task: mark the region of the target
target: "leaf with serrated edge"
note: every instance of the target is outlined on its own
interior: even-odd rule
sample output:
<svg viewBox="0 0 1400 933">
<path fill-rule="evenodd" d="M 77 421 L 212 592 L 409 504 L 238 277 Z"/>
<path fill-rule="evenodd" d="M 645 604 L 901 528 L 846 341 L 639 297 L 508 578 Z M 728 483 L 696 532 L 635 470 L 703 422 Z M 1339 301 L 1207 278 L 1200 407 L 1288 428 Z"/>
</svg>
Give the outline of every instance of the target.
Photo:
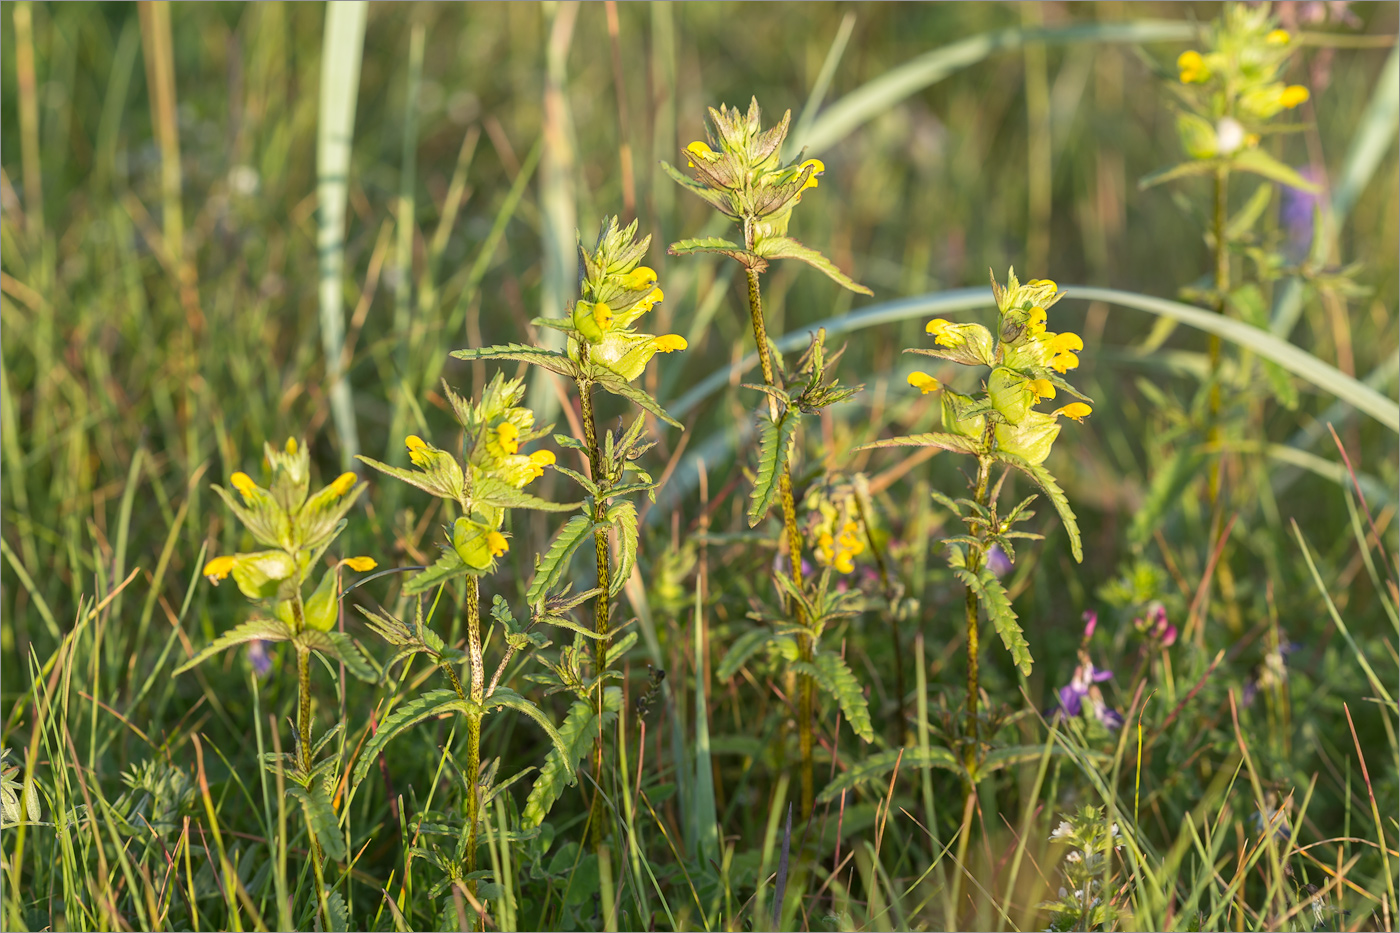
<svg viewBox="0 0 1400 933">
<path fill-rule="evenodd" d="M 870 289 L 856 282 L 844 273 L 829 259 L 816 250 L 808 247 L 793 239 L 786 237 L 766 237 L 755 244 L 755 252 L 767 259 L 782 258 L 794 258 L 806 263 L 821 271 L 834 281 L 850 291 L 869 296 L 874 295 Z"/>
<path fill-rule="evenodd" d="M 527 602 L 533 606 L 551 589 L 567 568 L 569 559 L 593 528 L 593 524 L 586 516 L 576 515 L 569 519 L 554 538 L 545 554 L 540 557 L 536 573 L 527 594 Z"/>
<path fill-rule="evenodd" d="M 593 704 L 578 699 L 572 706 L 558 731 L 570 760 L 566 763 L 557 746 L 551 749 L 531 789 L 521 816 L 521 826 L 526 829 L 538 826 L 545 818 L 567 784 L 573 783 L 573 775 L 578 763 L 592 746 L 595 717 Z M 621 689 L 612 686 L 604 691 L 605 717 L 611 718 L 621 706 Z"/>
<path fill-rule="evenodd" d="M 1001 583 L 988 567 L 983 567 L 978 576 L 976 590 L 987 608 L 988 614 L 1001 638 L 1006 649 L 1023 675 L 1029 676 L 1032 670 L 1033 658 L 1007 593 Z"/>
<path fill-rule="evenodd" d="M 273 619 L 252 619 L 241 624 L 217 637 L 206 647 L 172 672 L 177 675 L 194 667 L 216 654 L 236 645 L 256 640 L 269 641 L 288 641 L 292 636 L 291 630 L 281 621 Z"/>
<path fill-rule="evenodd" d="M 450 580 L 466 575 L 468 571 L 466 566 L 455 550 L 445 549 L 440 557 L 426 569 L 410 577 L 403 587 L 403 595 L 416 595 L 432 589 Z"/>
<path fill-rule="evenodd" d="M 366 743 L 361 752 L 352 775 L 352 789 L 362 781 L 388 742 L 417 723 L 434 716 L 451 711 L 458 698 L 452 689 L 439 689 L 430 691 L 402 704 L 380 722 L 375 733 Z"/>
<path fill-rule="evenodd" d="M 617 565 L 610 581 L 610 596 L 617 596 L 631 575 L 636 562 L 639 543 L 638 518 L 635 505 L 631 502 L 625 500 L 614 503 L 608 510 L 607 518 L 618 531 L 619 552 Z"/>
<path fill-rule="evenodd" d="M 765 419 L 761 426 L 758 471 L 750 498 L 751 503 L 747 515 L 749 526 L 754 527 L 767 515 L 780 484 L 779 480 L 786 467 L 791 451 L 800 414 L 790 408 L 775 422 Z"/>
<path fill-rule="evenodd" d="M 996 452 L 994 458 L 1026 473 L 1043 489 L 1056 509 L 1069 535 L 1072 552 L 1076 562 L 1082 562 L 1083 554 L 1081 538 L 1075 515 L 1064 492 L 1058 485 L 1053 476 L 1041 464 L 1032 464 L 1020 457 L 1004 452 Z"/>
<path fill-rule="evenodd" d="M 871 755 L 841 774 L 823 789 L 817 797 L 816 803 L 823 803 L 834 800 L 845 790 L 882 778 L 895 768 L 897 761 L 901 769 L 910 768 L 916 769 L 939 768 L 956 772 L 962 770 L 958 760 L 948 749 L 931 747 L 926 751 L 916 748 L 890 749 Z"/>
<path fill-rule="evenodd" d="M 331 859 L 338 862 L 346 860 L 346 850 L 337 815 L 321 782 L 314 780 L 309 788 L 293 782 L 288 782 L 287 789 L 290 795 L 298 799 L 304 811 L 307 824 L 316 840 Z"/>
<path fill-rule="evenodd" d="M 477 349 L 468 349 L 453 351 L 450 355 L 455 358 L 469 361 L 482 360 L 501 360 L 521 362 L 539 366 L 561 375 L 573 378 L 577 373 L 576 364 L 565 355 L 561 353 L 518 344 L 507 344 Z"/>
<path fill-rule="evenodd" d="M 762 273 L 767 267 L 767 262 L 759 255 L 746 249 L 739 244 L 728 241 L 718 237 L 704 237 L 681 240 L 668 246 L 668 255 L 681 256 L 705 252 L 725 255 L 738 261 L 742 264 Z"/>
<path fill-rule="evenodd" d="M 776 637 L 774 632 L 767 628 L 754 628 L 741 634 L 728 649 L 715 672 L 716 679 L 722 682 L 730 680 L 755 654 Z"/>
<path fill-rule="evenodd" d="M 650 394 L 619 377 L 602 376 L 595 379 L 596 384 L 613 394 L 628 399 L 666 423 L 683 430 L 683 425 L 670 416 Z"/>
<path fill-rule="evenodd" d="M 509 688 L 499 687 L 482 703 L 486 709 L 504 706 L 525 714 L 532 719 L 546 732 L 559 754 L 566 755 L 569 750 L 560 733 L 539 708 L 533 703 Z"/>
<path fill-rule="evenodd" d="M 925 433 L 897 437 L 876 441 L 860 446 L 856 450 L 899 447 L 933 447 L 958 453 L 976 455 L 978 451 L 976 444 L 973 440 L 959 435 L 944 433 Z"/>
<path fill-rule="evenodd" d="M 820 652 L 811 664 L 799 662 L 798 668 L 816 671 L 816 682 L 837 700 L 846 719 L 855 733 L 866 742 L 873 741 L 874 735 L 867 702 L 862 687 L 850 669 L 839 655 L 829 652 Z"/>
</svg>

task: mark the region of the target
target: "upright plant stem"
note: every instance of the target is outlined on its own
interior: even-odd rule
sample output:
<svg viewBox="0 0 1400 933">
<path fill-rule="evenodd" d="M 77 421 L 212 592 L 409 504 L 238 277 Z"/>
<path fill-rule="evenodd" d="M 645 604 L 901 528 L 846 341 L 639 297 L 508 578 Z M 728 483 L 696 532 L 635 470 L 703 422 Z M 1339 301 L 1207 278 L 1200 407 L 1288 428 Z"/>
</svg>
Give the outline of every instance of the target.
<svg viewBox="0 0 1400 933">
<path fill-rule="evenodd" d="M 1227 296 L 1230 286 L 1230 266 L 1228 248 L 1226 241 L 1226 224 L 1229 168 L 1223 165 L 1216 168 L 1214 179 L 1214 195 L 1212 227 L 1214 258 L 1214 286 L 1217 312 L 1224 315 L 1227 307 Z M 1210 448 L 1218 452 L 1222 436 L 1219 420 L 1222 400 L 1218 381 L 1222 346 L 1221 337 L 1211 334 L 1208 343 L 1210 387 L 1207 439 Z M 1218 499 L 1220 482 L 1218 469 L 1212 469 L 1208 476 L 1209 503 L 1213 506 Z"/>
<path fill-rule="evenodd" d="M 608 822 L 604 813 L 604 684 L 600 681 L 597 688 L 596 713 L 597 730 L 594 752 L 594 774 L 597 782 L 592 805 L 591 835 L 599 865 L 600 895 L 603 903 L 605 930 L 617 930 L 611 855 L 607 832 Z M 609 531 L 605 522 L 607 506 L 602 497 L 594 496 L 592 520 L 599 525 L 595 531 L 595 544 L 597 583 L 600 592 L 595 598 L 595 632 L 602 636 L 595 640 L 596 659 L 595 672 L 600 679 L 606 668 L 610 639 L 610 562 Z M 601 488 L 609 483 L 597 437 L 591 384 L 580 382 L 581 416 L 593 481 Z"/>
<path fill-rule="evenodd" d="M 801 795 L 803 816 L 811 815 L 814 803 L 813 764 L 813 724 L 816 687 L 809 676 L 799 675 L 798 688 L 798 725 L 801 763 Z M 802 541 L 797 524 L 795 504 L 789 465 L 785 463 L 779 475 L 780 491 L 792 579 L 800 589 L 803 581 L 801 567 Z M 765 383 L 777 387 L 763 316 L 758 274 L 753 268 L 746 268 L 748 293 L 752 324 Z M 815 647 L 811 634 L 799 634 L 799 656 L 805 662 L 812 663 Z M 780 414 L 777 409 L 777 400 L 769 396 L 770 416 L 776 421 Z M 750 231 L 745 236 L 752 248 L 752 235 Z M 806 619 L 797 618 L 798 624 L 805 627 Z M 801 609 L 793 607 L 800 614 Z"/>
<path fill-rule="evenodd" d="M 309 774 L 313 764 L 311 756 L 311 706 L 310 683 L 310 650 L 298 644 L 297 650 L 298 690 L 298 717 L 297 721 L 300 757 L 303 771 Z"/>
<path fill-rule="evenodd" d="M 468 874 L 476 870 L 477 856 L 477 840 L 480 804 L 480 740 L 482 715 L 479 711 L 467 714 L 468 736 L 466 771 L 465 777 L 468 788 L 467 812 L 468 828 L 466 847 L 466 870 Z M 468 652 L 471 673 L 470 698 L 479 705 L 484 699 L 484 672 L 480 628 L 480 606 L 479 577 L 469 574 L 466 579 L 467 583 L 466 605 L 467 613 Z M 448 666 L 448 672 L 455 690 L 461 695 L 462 689 L 454 671 Z M 468 881 L 469 892 L 476 894 L 476 880 Z"/>
<path fill-rule="evenodd" d="M 966 726 L 966 739 L 965 762 L 970 774 L 974 774 L 979 756 L 979 731 L 978 714 L 979 692 L 979 600 L 975 590 L 969 586 L 966 591 L 966 624 L 968 647 Z M 980 457 L 975 499 L 979 506 L 985 507 L 987 503 L 990 460 Z M 973 529 L 980 542 L 976 547 L 969 547 L 966 565 L 967 572 L 975 575 L 980 571 L 984 547 L 980 544 L 982 533 Z M 975 793 L 975 785 L 969 784 L 969 793 Z"/>
</svg>

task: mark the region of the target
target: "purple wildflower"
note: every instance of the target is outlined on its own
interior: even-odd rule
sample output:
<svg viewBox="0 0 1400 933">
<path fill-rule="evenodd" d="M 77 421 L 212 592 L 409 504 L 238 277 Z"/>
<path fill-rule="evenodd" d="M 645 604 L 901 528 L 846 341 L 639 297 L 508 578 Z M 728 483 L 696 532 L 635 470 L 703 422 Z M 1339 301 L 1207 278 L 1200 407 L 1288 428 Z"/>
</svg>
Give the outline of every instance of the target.
<svg viewBox="0 0 1400 933">
<path fill-rule="evenodd" d="M 1086 700 L 1094 715 L 1104 726 L 1111 730 L 1121 727 L 1124 721 L 1122 715 L 1107 704 L 1097 684 L 1110 679 L 1114 676 L 1112 671 L 1097 668 L 1082 650 L 1080 656 L 1081 663 L 1075 670 L 1069 684 L 1059 689 L 1060 712 L 1067 717 L 1075 717 L 1081 715 Z"/>
<path fill-rule="evenodd" d="M 986 552 L 985 559 L 987 568 L 998 578 L 1002 577 L 1011 571 L 1013 565 L 1007 554 L 995 542 Z"/>
<path fill-rule="evenodd" d="M 1282 193 L 1280 218 L 1287 235 L 1285 252 L 1292 261 L 1301 262 L 1308 256 L 1313 242 L 1315 210 L 1320 201 L 1320 194 L 1284 185 Z M 1310 165 L 1297 170 L 1302 177 L 1316 184 L 1322 181 L 1321 173 Z"/>
<path fill-rule="evenodd" d="M 1164 647 L 1169 647 L 1174 644 L 1178 636 L 1178 629 L 1168 621 L 1165 608 L 1160 602 L 1153 602 L 1148 608 L 1146 621 L 1140 618 L 1135 620 L 1136 627 L 1150 639 Z"/>
<path fill-rule="evenodd" d="M 256 640 L 249 643 L 247 650 L 247 657 L 257 677 L 265 678 L 272 669 L 272 660 L 266 649 L 266 643 L 261 640 Z"/>
<path fill-rule="evenodd" d="M 1082 618 L 1085 623 L 1083 634 L 1083 641 L 1086 643 L 1091 639 L 1096 629 L 1097 621 L 1097 614 L 1096 610 L 1089 609 L 1083 613 Z"/>
</svg>

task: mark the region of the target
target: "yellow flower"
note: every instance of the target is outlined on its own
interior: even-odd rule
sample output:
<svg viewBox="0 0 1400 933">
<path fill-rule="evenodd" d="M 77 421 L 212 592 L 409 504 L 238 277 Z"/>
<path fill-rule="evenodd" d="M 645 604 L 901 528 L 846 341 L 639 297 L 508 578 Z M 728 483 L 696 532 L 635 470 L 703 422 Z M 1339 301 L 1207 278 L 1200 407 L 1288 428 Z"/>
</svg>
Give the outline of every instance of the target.
<svg viewBox="0 0 1400 933">
<path fill-rule="evenodd" d="M 1082 339 L 1076 334 L 1065 332 L 1050 337 L 1047 342 L 1051 352 L 1057 354 L 1069 351 L 1077 352 L 1083 349 Z"/>
<path fill-rule="evenodd" d="M 555 455 L 550 451 L 546 450 L 540 450 L 530 454 L 529 458 L 531 469 L 531 475 L 528 481 L 532 481 L 543 476 L 545 466 L 554 464 L 556 461 Z"/>
<path fill-rule="evenodd" d="M 373 558 L 366 556 L 359 556 L 346 559 L 342 562 L 354 572 L 366 572 L 376 568 L 377 563 Z"/>
<path fill-rule="evenodd" d="M 1208 79 L 1208 73 L 1206 69 L 1204 60 L 1200 53 L 1194 50 L 1189 50 L 1184 52 L 1178 57 L 1177 64 L 1180 80 L 1183 84 L 1202 83 Z"/>
<path fill-rule="evenodd" d="M 427 445 L 418 435 L 408 435 L 405 440 L 405 444 L 409 451 L 413 451 L 422 449 L 426 449 Z"/>
<path fill-rule="evenodd" d="M 234 567 L 234 558 L 230 556 L 222 556 L 210 560 L 206 565 L 203 572 L 215 586 L 221 580 L 229 576 Z"/>
<path fill-rule="evenodd" d="M 1279 102 L 1284 108 L 1292 109 L 1307 101 L 1310 96 L 1308 89 L 1300 85 L 1289 85 L 1280 93 Z"/>
<path fill-rule="evenodd" d="M 626 275 L 623 281 L 623 287 L 633 291 L 640 290 L 656 283 L 657 275 L 655 271 L 649 267 L 639 266 Z"/>
<path fill-rule="evenodd" d="M 1062 415 L 1079 422 L 1084 418 L 1091 414 L 1092 408 L 1088 405 L 1082 402 L 1073 402 L 1051 413 L 1052 417 Z"/>
<path fill-rule="evenodd" d="M 256 485 L 246 473 L 239 471 L 232 474 L 230 478 L 230 484 L 241 493 L 245 501 L 250 501 L 256 493 L 257 489 Z"/>
<path fill-rule="evenodd" d="M 496 427 L 497 438 L 503 450 L 510 455 L 517 454 L 519 447 L 518 437 L 520 431 L 512 422 L 504 422 Z"/>
<path fill-rule="evenodd" d="M 1029 333 L 1034 336 L 1045 332 L 1047 317 L 1045 309 L 1039 306 L 1034 306 L 1029 310 L 1027 326 Z"/>
<path fill-rule="evenodd" d="M 913 387 L 919 389 L 922 394 L 928 394 L 940 390 L 942 386 L 938 380 L 930 375 L 920 371 L 915 371 L 907 377 L 908 383 Z"/>
<path fill-rule="evenodd" d="M 358 479 L 357 475 L 352 472 L 345 472 L 338 477 L 329 487 L 336 496 L 342 496 L 354 486 Z"/>
<path fill-rule="evenodd" d="M 289 437 L 285 445 L 285 450 L 287 454 L 296 454 L 298 447 L 296 439 L 292 437 Z"/>
<path fill-rule="evenodd" d="M 1026 286 L 1048 286 L 1052 292 L 1058 291 L 1058 287 L 1054 281 L 1046 279 L 1036 279 L 1028 281 Z"/>
<path fill-rule="evenodd" d="M 607 330 L 611 325 L 613 321 L 613 314 L 610 306 L 603 302 L 598 302 L 593 305 L 592 314 L 594 320 L 600 329 Z"/>
<path fill-rule="evenodd" d="M 686 339 L 676 334 L 656 336 L 654 345 L 658 351 L 667 353 L 680 350 L 685 350 L 688 345 Z"/>
<path fill-rule="evenodd" d="M 429 459 L 428 454 L 430 448 L 418 435 L 408 435 L 405 440 L 411 462 L 419 466 L 426 466 Z"/>
<path fill-rule="evenodd" d="M 1291 36 L 1286 30 L 1280 29 L 1275 29 L 1268 34 L 1265 40 L 1267 44 L 1274 45 L 1287 45 L 1291 40 Z"/>
<path fill-rule="evenodd" d="M 936 336 L 935 343 L 942 346 L 954 346 L 954 341 L 949 332 L 954 325 L 949 321 L 940 318 L 931 320 L 926 326 L 926 333 Z"/>
<path fill-rule="evenodd" d="M 498 531 L 490 531 L 487 535 L 486 540 L 487 548 L 493 557 L 499 557 L 505 554 L 508 550 L 508 543 L 506 538 Z"/>
<path fill-rule="evenodd" d="M 637 313 L 645 313 L 650 311 L 654 305 L 664 300 L 664 292 L 659 286 L 637 302 L 636 309 L 640 309 Z"/>
<path fill-rule="evenodd" d="M 1074 352 L 1065 351 L 1053 357 L 1050 361 L 1050 367 L 1061 374 L 1078 367 L 1079 363 L 1078 357 Z"/>
<path fill-rule="evenodd" d="M 1057 393 L 1055 386 L 1048 379 L 1031 379 L 1027 384 L 1028 389 L 1036 396 L 1036 402 L 1047 398 L 1054 399 Z"/>
<path fill-rule="evenodd" d="M 799 189 L 799 194 L 809 188 L 814 188 L 818 186 L 818 177 L 824 173 L 825 169 L 824 163 L 818 159 L 809 159 L 802 163 L 798 168 L 799 173 L 806 170 L 809 166 L 813 167 L 813 172 L 801 189 Z"/>
<path fill-rule="evenodd" d="M 718 153 L 713 152 L 706 143 L 700 141 L 696 141 L 689 144 L 685 149 L 693 154 L 711 161 L 718 157 Z M 694 167 L 694 161 L 689 161 L 689 167 Z"/>
</svg>

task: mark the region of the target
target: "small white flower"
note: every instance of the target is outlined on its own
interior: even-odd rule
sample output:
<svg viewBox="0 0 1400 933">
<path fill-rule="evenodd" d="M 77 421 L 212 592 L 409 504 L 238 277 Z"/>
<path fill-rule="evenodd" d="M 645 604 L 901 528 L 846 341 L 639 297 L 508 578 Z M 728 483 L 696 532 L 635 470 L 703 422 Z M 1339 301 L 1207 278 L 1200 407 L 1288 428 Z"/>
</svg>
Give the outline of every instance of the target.
<svg viewBox="0 0 1400 933">
<path fill-rule="evenodd" d="M 1216 125 L 1217 151 L 1222 155 L 1230 155 L 1239 150 L 1245 143 L 1247 134 L 1243 125 L 1235 119 L 1227 116 L 1222 118 Z"/>
<path fill-rule="evenodd" d="M 1067 836 L 1071 834 L 1073 830 L 1071 824 L 1067 821 L 1061 821 L 1055 830 L 1053 830 L 1050 838 L 1053 840 Z"/>
</svg>

